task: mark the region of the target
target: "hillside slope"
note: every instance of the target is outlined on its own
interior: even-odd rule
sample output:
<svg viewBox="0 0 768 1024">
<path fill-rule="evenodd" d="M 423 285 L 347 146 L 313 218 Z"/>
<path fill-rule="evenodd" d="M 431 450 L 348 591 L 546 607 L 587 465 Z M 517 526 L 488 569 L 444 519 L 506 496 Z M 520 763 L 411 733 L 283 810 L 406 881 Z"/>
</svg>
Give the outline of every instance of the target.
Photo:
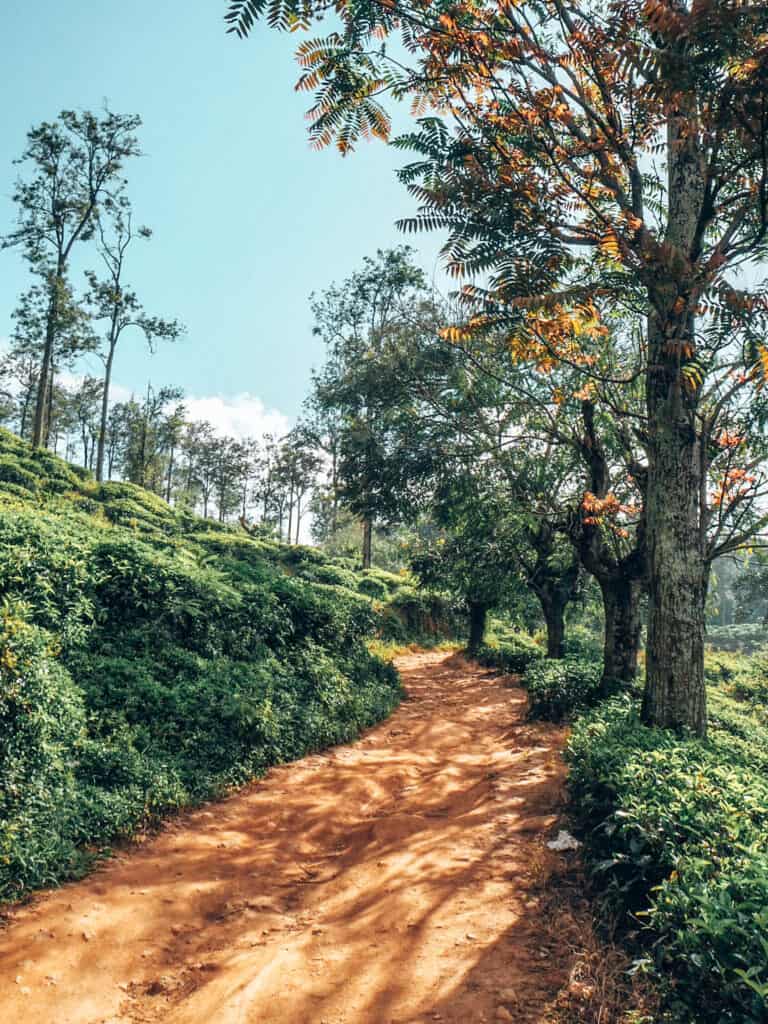
<svg viewBox="0 0 768 1024">
<path fill-rule="evenodd" d="M 179 807 L 211 797 L 262 772 L 265 767 L 347 739 L 388 714 L 401 698 L 396 671 L 370 654 L 365 641 L 375 634 L 406 640 L 414 630 L 439 632 L 446 611 L 440 599 L 418 595 L 405 579 L 376 571 L 364 574 L 331 562 L 311 548 L 293 548 L 249 535 L 246 531 L 175 512 L 153 494 L 125 483 L 98 484 L 48 452 L 36 452 L 8 432 L 0 434 L 0 900 L 17 898 L 27 890 L 77 874 L 95 851 L 150 824 Z"/>
</svg>

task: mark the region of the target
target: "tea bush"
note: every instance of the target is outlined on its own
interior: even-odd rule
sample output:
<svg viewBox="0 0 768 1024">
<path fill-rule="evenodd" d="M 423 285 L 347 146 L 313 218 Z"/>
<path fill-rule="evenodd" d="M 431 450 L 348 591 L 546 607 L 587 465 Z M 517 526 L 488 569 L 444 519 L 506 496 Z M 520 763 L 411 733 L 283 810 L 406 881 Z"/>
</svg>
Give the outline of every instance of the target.
<svg viewBox="0 0 768 1024">
<path fill-rule="evenodd" d="M 646 965 L 664 982 L 670 1019 L 701 1024 L 757 1024 L 768 1017 L 768 849 L 764 840 L 768 823 L 768 734 L 742 709 L 743 726 L 739 724 L 736 701 L 714 699 L 709 741 L 680 738 L 670 732 L 645 728 L 630 696 L 609 699 L 575 724 L 567 749 L 571 806 L 585 840 L 587 859 L 604 902 L 621 919 L 635 914 Z"/>
<path fill-rule="evenodd" d="M 602 661 L 603 653 L 603 640 L 602 635 L 597 634 L 583 626 L 575 624 L 568 626 L 563 644 L 563 652 L 565 658 Z"/>
<path fill-rule="evenodd" d="M 34 492 L 37 488 L 38 482 L 38 476 L 33 470 L 21 460 L 5 456 L 0 458 L 0 483 L 7 483 L 14 484 L 26 491 Z"/>
<path fill-rule="evenodd" d="M 530 717 L 558 722 L 596 704 L 603 695 L 601 688 L 602 665 L 600 660 L 569 657 L 562 660 L 538 660 L 528 666 L 523 677 L 523 684 L 528 692 Z"/>
<path fill-rule="evenodd" d="M 545 653 L 539 645 L 530 637 L 523 633 L 510 633 L 492 638 L 480 647 L 474 658 L 482 665 L 497 668 L 503 672 L 513 674 L 522 674 L 533 664 L 538 662 L 545 657 Z"/>
<path fill-rule="evenodd" d="M 736 651 L 741 651 L 745 653 L 752 653 L 768 642 L 768 629 L 762 623 L 747 623 L 725 626 L 709 627 L 707 631 L 707 643 L 717 650 Z"/>
</svg>

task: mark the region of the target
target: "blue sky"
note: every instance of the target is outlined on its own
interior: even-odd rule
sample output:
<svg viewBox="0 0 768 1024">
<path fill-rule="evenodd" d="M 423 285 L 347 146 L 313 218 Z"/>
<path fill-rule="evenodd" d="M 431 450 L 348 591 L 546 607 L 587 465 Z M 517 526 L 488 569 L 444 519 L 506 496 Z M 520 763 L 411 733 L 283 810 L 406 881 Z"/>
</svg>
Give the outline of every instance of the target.
<svg viewBox="0 0 768 1024">
<path fill-rule="evenodd" d="M 296 68 L 291 55 L 299 38 L 261 30 L 245 43 L 224 33 L 222 0 L 136 0 L 126 5 L 110 0 L 3 0 L 0 15 L 5 93 L 0 109 L 0 234 L 12 226 L 13 159 L 22 152 L 28 127 L 67 108 L 96 109 L 107 99 L 111 110 L 142 115 L 141 143 L 146 155 L 127 168 L 136 217 L 156 232 L 149 244 L 136 243 L 127 275 L 152 313 L 180 318 L 189 326 L 186 340 L 149 357 L 139 336 L 125 338 L 114 375 L 124 388 L 142 390 L 150 377 L 154 385 L 177 384 L 197 398 L 216 396 L 226 404 L 246 394 L 292 418 L 297 414 L 308 386 L 310 367 L 321 362 L 322 346 L 310 333 L 309 293 L 349 274 L 367 253 L 404 241 L 393 221 L 412 210 L 412 202 L 393 175 L 404 156 L 379 144 L 366 144 L 345 160 L 332 151 L 313 153 L 307 142 L 304 114 L 310 98 L 293 93 Z M 0 252 L 0 337 L 9 333 L 11 310 L 30 279 L 17 252 Z M 419 261 L 430 274 L 435 269 L 436 239 L 418 239 Z"/>
</svg>

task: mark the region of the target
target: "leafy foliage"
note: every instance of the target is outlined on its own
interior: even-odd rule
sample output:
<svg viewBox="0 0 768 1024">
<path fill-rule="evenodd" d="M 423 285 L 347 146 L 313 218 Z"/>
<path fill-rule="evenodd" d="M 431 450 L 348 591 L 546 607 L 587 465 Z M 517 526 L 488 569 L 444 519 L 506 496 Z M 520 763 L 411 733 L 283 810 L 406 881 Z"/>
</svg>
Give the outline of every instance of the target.
<svg viewBox="0 0 768 1024">
<path fill-rule="evenodd" d="M 620 920 L 638 922 L 632 937 L 646 950 L 641 964 L 665 984 L 668 1008 L 675 1021 L 757 1024 L 768 1013 L 768 913 L 768 858 L 764 839 L 768 816 L 768 731 L 764 708 L 765 677 L 762 663 L 749 668 L 746 659 L 720 655 L 708 660 L 711 713 L 709 742 L 681 737 L 642 725 L 635 702 L 628 696 L 614 697 L 576 722 L 567 750 L 571 806 L 585 837 L 587 857 L 603 901 Z"/>
<path fill-rule="evenodd" d="M 523 680 L 529 696 L 529 713 L 532 718 L 541 718 L 553 721 L 559 721 L 596 704 L 602 695 L 601 680 L 601 665 L 599 661 L 568 657 L 562 660 L 548 660 L 534 663 L 527 668 Z"/>
<path fill-rule="evenodd" d="M 513 674 L 522 674 L 545 657 L 545 651 L 533 640 L 524 633 L 507 633 L 501 637 L 491 638 L 481 646 L 474 656 L 481 665 L 498 668 L 502 672 Z"/>
</svg>

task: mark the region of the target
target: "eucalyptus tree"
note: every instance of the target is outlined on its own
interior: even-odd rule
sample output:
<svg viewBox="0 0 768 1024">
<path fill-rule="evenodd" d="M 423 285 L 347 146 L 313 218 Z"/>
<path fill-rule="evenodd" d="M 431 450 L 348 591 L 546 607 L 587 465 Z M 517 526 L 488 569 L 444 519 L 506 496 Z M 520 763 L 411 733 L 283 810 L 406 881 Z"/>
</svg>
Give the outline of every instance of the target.
<svg viewBox="0 0 768 1024">
<path fill-rule="evenodd" d="M 142 332 L 151 351 L 158 340 L 176 340 L 183 334 L 183 326 L 176 320 L 168 320 L 146 313 L 136 293 L 125 284 L 124 277 L 125 263 L 128 250 L 135 238 L 146 240 L 151 239 L 152 231 L 144 225 L 134 229 L 131 207 L 126 197 L 118 195 L 97 218 L 96 231 L 97 248 L 105 268 L 105 276 L 100 278 L 94 271 L 87 271 L 88 291 L 86 300 L 92 320 L 107 323 L 100 355 L 104 363 L 103 387 L 96 467 L 97 480 L 103 479 L 108 413 L 113 366 L 117 346 L 125 332 L 133 328 Z"/>
<path fill-rule="evenodd" d="M 67 291 L 66 278 L 75 245 L 93 238 L 100 209 L 110 209 L 121 198 L 125 183 L 122 173 L 125 160 L 140 153 L 135 133 L 141 123 L 139 116 L 114 114 L 106 109 L 101 115 L 64 110 L 56 121 L 40 123 L 28 132 L 26 148 L 18 162 L 28 173 L 17 180 L 13 198 L 17 211 L 17 225 L 4 239 L 2 245 L 20 247 L 33 273 L 41 279 L 46 298 L 45 324 L 39 370 L 31 443 L 39 447 L 45 443 L 52 383 L 51 375 L 60 336 L 63 298 Z"/>
<path fill-rule="evenodd" d="M 181 445 L 187 423 L 185 406 L 180 400 L 174 407 L 168 412 L 163 421 L 160 429 L 161 443 L 166 453 L 167 467 L 165 473 L 164 497 L 169 504 L 172 500 L 177 454 Z M 102 400 L 102 408 L 99 435 L 99 441 L 103 459 L 106 446 L 106 423 L 104 417 L 105 404 Z M 100 479 L 98 465 L 97 466 L 97 479 Z M 106 378 L 103 387 L 107 387 Z"/>
<path fill-rule="evenodd" d="M 120 463 L 123 449 L 128 436 L 127 423 L 129 415 L 128 403 L 116 403 L 110 408 L 107 421 L 105 451 L 107 479 L 111 480 L 114 472 Z"/>
<path fill-rule="evenodd" d="M 328 540 L 340 526 L 341 496 L 340 463 L 342 438 L 344 427 L 343 415 L 339 409 L 327 404 L 323 406 L 319 397 L 319 382 L 317 373 L 313 372 L 312 391 L 304 403 L 305 415 L 303 422 L 304 434 L 312 447 L 320 456 L 319 475 L 325 479 L 322 483 L 316 483 L 312 493 L 313 535 L 317 540 Z"/>
<path fill-rule="evenodd" d="M 28 435 L 38 376 L 38 359 L 34 353 L 21 350 L 11 350 L 4 355 L 0 364 L 0 378 L 3 383 L 3 407 L 7 410 L 6 419 L 15 423 L 18 434 L 25 439 Z"/>
<path fill-rule="evenodd" d="M 302 518 L 306 510 L 305 498 L 314 486 L 323 460 L 315 447 L 314 433 L 304 423 L 300 423 L 283 439 L 282 454 L 282 469 L 289 493 L 288 504 L 289 509 L 288 534 L 289 544 L 295 538 L 295 543 L 299 543 Z"/>
</svg>

